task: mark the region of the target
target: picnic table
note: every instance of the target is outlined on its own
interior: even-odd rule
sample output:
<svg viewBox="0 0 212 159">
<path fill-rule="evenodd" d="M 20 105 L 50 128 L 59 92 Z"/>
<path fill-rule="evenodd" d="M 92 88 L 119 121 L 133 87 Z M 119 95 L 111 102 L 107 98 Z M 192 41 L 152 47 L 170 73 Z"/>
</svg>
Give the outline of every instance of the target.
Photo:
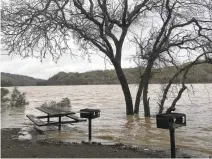
<svg viewBox="0 0 212 159">
<path fill-rule="evenodd" d="M 29 114 L 31 115 L 26 115 L 35 125 L 40 126 L 58 125 L 58 130 L 61 130 L 61 124 L 68 124 L 81 122 L 86 121 L 88 120 L 84 119 L 83 119 L 73 114 L 77 114 L 76 113 L 71 111 L 58 108 L 50 107 L 46 107 L 40 106 L 42 107 L 37 107 L 35 108 L 42 112 L 46 114 L 45 116 L 36 116 Z M 63 121 L 62 122 L 62 117 L 66 117 L 71 119 L 73 120 Z M 58 121 L 50 121 L 51 118 L 58 118 Z M 47 119 L 47 121 L 46 122 L 40 119 Z"/>
</svg>

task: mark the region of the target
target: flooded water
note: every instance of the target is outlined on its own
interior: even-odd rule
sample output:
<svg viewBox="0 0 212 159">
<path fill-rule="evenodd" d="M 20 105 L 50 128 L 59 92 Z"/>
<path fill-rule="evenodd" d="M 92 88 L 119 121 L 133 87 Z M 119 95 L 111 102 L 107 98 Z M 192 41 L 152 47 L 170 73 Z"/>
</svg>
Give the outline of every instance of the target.
<svg viewBox="0 0 212 159">
<path fill-rule="evenodd" d="M 25 128 L 33 128 L 33 123 L 26 118 L 26 114 L 43 115 L 43 113 L 35 109 L 43 103 L 54 100 L 59 101 L 63 98 L 67 97 L 71 100 L 72 110 L 74 111 L 78 111 L 83 108 L 97 108 L 101 110 L 101 117 L 92 121 L 92 139 L 96 141 L 102 141 L 121 142 L 126 144 L 141 145 L 148 145 L 164 147 L 169 147 L 169 131 L 167 130 L 156 128 L 156 121 L 155 116 L 158 110 L 157 103 L 161 96 L 161 91 L 162 85 L 152 84 L 150 87 L 149 93 L 152 118 L 143 118 L 143 107 L 141 106 L 139 116 L 125 116 L 125 104 L 124 99 L 120 85 L 104 85 L 70 86 L 51 86 L 29 87 L 19 87 L 19 91 L 26 92 L 26 97 L 30 104 L 24 108 L 2 108 L 1 113 L 1 128 L 12 128 L 16 127 Z M 195 84 L 189 87 L 189 91 L 184 92 L 184 96 L 181 98 L 176 107 L 176 112 L 186 113 L 187 117 L 187 126 L 176 129 L 176 146 L 179 147 L 202 152 L 212 154 L 212 84 Z M 88 140 L 88 122 L 83 122 L 63 128 L 64 131 L 59 132 L 56 130 L 47 132 L 45 137 L 50 137 L 66 141 L 77 141 Z M 166 107 L 170 106 L 171 101 L 176 95 L 175 91 L 180 88 L 177 85 L 172 88 L 172 92 L 169 96 L 165 105 Z M 137 85 L 130 85 L 131 92 L 134 100 L 137 89 Z M 9 91 L 13 90 L 10 86 Z"/>
</svg>

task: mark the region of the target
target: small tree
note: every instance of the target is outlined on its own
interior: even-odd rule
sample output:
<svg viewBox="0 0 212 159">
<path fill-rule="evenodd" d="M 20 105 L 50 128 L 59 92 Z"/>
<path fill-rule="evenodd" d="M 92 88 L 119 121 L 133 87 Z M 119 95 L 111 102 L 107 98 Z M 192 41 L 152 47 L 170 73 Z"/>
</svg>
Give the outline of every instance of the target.
<svg viewBox="0 0 212 159">
<path fill-rule="evenodd" d="M 25 93 L 21 93 L 17 88 L 18 87 L 14 87 L 14 88 L 10 97 L 10 106 L 13 107 L 20 107 L 30 104 L 26 101 L 25 97 Z"/>
<path fill-rule="evenodd" d="M 164 109 L 164 104 L 167 98 L 167 95 L 171 86 L 172 85 L 174 80 L 179 76 L 182 75 L 181 79 L 181 83 L 182 87 L 181 88 L 178 92 L 177 96 L 173 99 L 171 106 L 166 110 L 166 113 L 170 113 L 175 110 L 175 107 L 177 103 L 181 97 L 183 93 L 187 88 L 186 84 L 185 83 L 187 76 L 188 73 L 191 69 L 193 67 L 196 65 L 205 64 L 203 63 L 212 64 L 212 56 L 211 58 L 212 53 L 212 49 L 209 50 L 200 55 L 192 62 L 188 64 L 183 67 L 179 68 L 169 81 L 167 85 L 166 85 L 164 90 L 163 91 L 163 95 L 161 100 L 158 104 L 159 106 L 159 110 L 158 114 L 162 114 Z M 200 58 L 204 56 L 205 59 L 203 60 Z"/>
<path fill-rule="evenodd" d="M 67 98 L 63 98 L 60 102 L 53 101 L 47 102 L 49 103 L 46 102 L 41 105 L 43 107 L 50 107 L 59 108 L 57 107 L 65 109 L 66 108 L 70 108 L 71 107 L 71 103 L 69 98 L 65 97 Z"/>
<path fill-rule="evenodd" d="M 1 105 L 3 106 L 7 105 L 10 99 L 7 97 L 6 96 L 8 95 L 9 91 L 8 89 L 2 88 L 1 89 Z"/>
<path fill-rule="evenodd" d="M 61 106 L 59 107 L 70 107 L 71 105 L 70 99 L 66 97 L 67 98 L 64 98 L 60 101 L 62 102 L 57 103 Z"/>
</svg>

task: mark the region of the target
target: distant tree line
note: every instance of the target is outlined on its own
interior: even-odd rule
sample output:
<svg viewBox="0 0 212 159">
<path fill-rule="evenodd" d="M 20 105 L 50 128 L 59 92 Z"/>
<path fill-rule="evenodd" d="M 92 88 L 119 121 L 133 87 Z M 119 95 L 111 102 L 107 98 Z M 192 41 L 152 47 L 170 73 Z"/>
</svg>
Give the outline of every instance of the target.
<svg viewBox="0 0 212 159">
<path fill-rule="evenodd" d="M 10 81 L 6 81 L 1 79 L 1 87 L 6 87 L 13 86 L 12 82 Z"/>
<path fill-rule="evenodd" d="M 35 78 L 34 78 L 27 76 L 15 74 L 13 74 L 1 72 L 1 85 L 2 87 L 17 86 L 33 86 L 37 85 L 37 82 L 42 81 L 43 81 L 43 80 Z"/>
<path fill-rule="evenodd" d="M 109 70 L 101 71 L 103 70 L 99 70 L 97 71 L 93 71 L 82 73 L 70 73 L 60 72 L 47 80 L 41 80 L 33 79 L 37 82 L 36 83 L 35 85 L 39 86 L 54 85 L 79 85 L 110 84 L 119 84 L 119 82 L 116 76 L 116 74 L 114 70 Z M 201 64 L 203 65 L 194 66 L 189 73 L 187 79 L 186 78 L 186 83 L 212 83 L 212 66 L 208 64 Z M 165 67 L 167 68 L 157 69 L 153 69 L 151 80 L 150 83 L 160 84 L 164 84 L 168 83 L 169 79 L 173 76 L 176 71 L 176 67 Z M 138 83 L 140 70 L 137 69 L 139 68 L 127 68 L 129 69 L 124 69 L 125 75 L 126 73 L 127 80 L 129 84 L 134 84 Z M 1 86 L 4 87 L 15 86 L 17 82 L 19 84 L 16 86 L 30 86 L 29 82 L 24 84 L 17 81 L 13 81 L 17 78 L 13 78 L 12 81 L 1 79 Z M 180 76 L 175 79 L 174 79 L 173 83 L 179 83 L 182 81 L 181 80 Z M 12 76 L 16 76 L 17 75 L 9 74 Z M 21 79 L 19 78 L 19 80 L 23 80 Z M 25 78 L 26 82 L 27 78 Z M 30 84 L 33 85 L 35 84 Z"/>
</svg>

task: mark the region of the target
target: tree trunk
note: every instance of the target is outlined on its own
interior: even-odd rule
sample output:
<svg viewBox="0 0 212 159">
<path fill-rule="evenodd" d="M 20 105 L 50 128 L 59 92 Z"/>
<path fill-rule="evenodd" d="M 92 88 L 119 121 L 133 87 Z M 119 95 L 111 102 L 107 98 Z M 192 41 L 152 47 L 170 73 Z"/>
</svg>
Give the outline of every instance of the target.
<svg viewBox="0 0 212 159">
<path fill-rule="evenodd" d="M 129 86 L 124 73 L 119 63 L 115 60 L 111 60 L 113 64 L 116 71 L 117 76 L 120 82 L 122 89 L 122 90 L 124 94 L 126 105 L 126 113 L 127 115 L 131 115 L 135 114 L 133 112 L 133 104 L 131 95 L 130 91 Z"/>
<path fill-rule="evenodd" d="M 141 97 L 143 89 L 143 77 L 141 77 L 138 90 L 137 93 L 135 103 L 134 113 L 137 114 L 139 113 L 139 109 L 140 105 Z"/>
<path fill-rule="evenodd" d="M 153 64 L 150 62 L 147 66 L 147 67 L 144 74 L 143 81 L 143 98 L 144 112 L 144 116 L 146 117 L 150 117 L 150 109 L 149 105 L 148 92 L 148 88 L 151 72 L 151 71 Z"/>
</svg>

